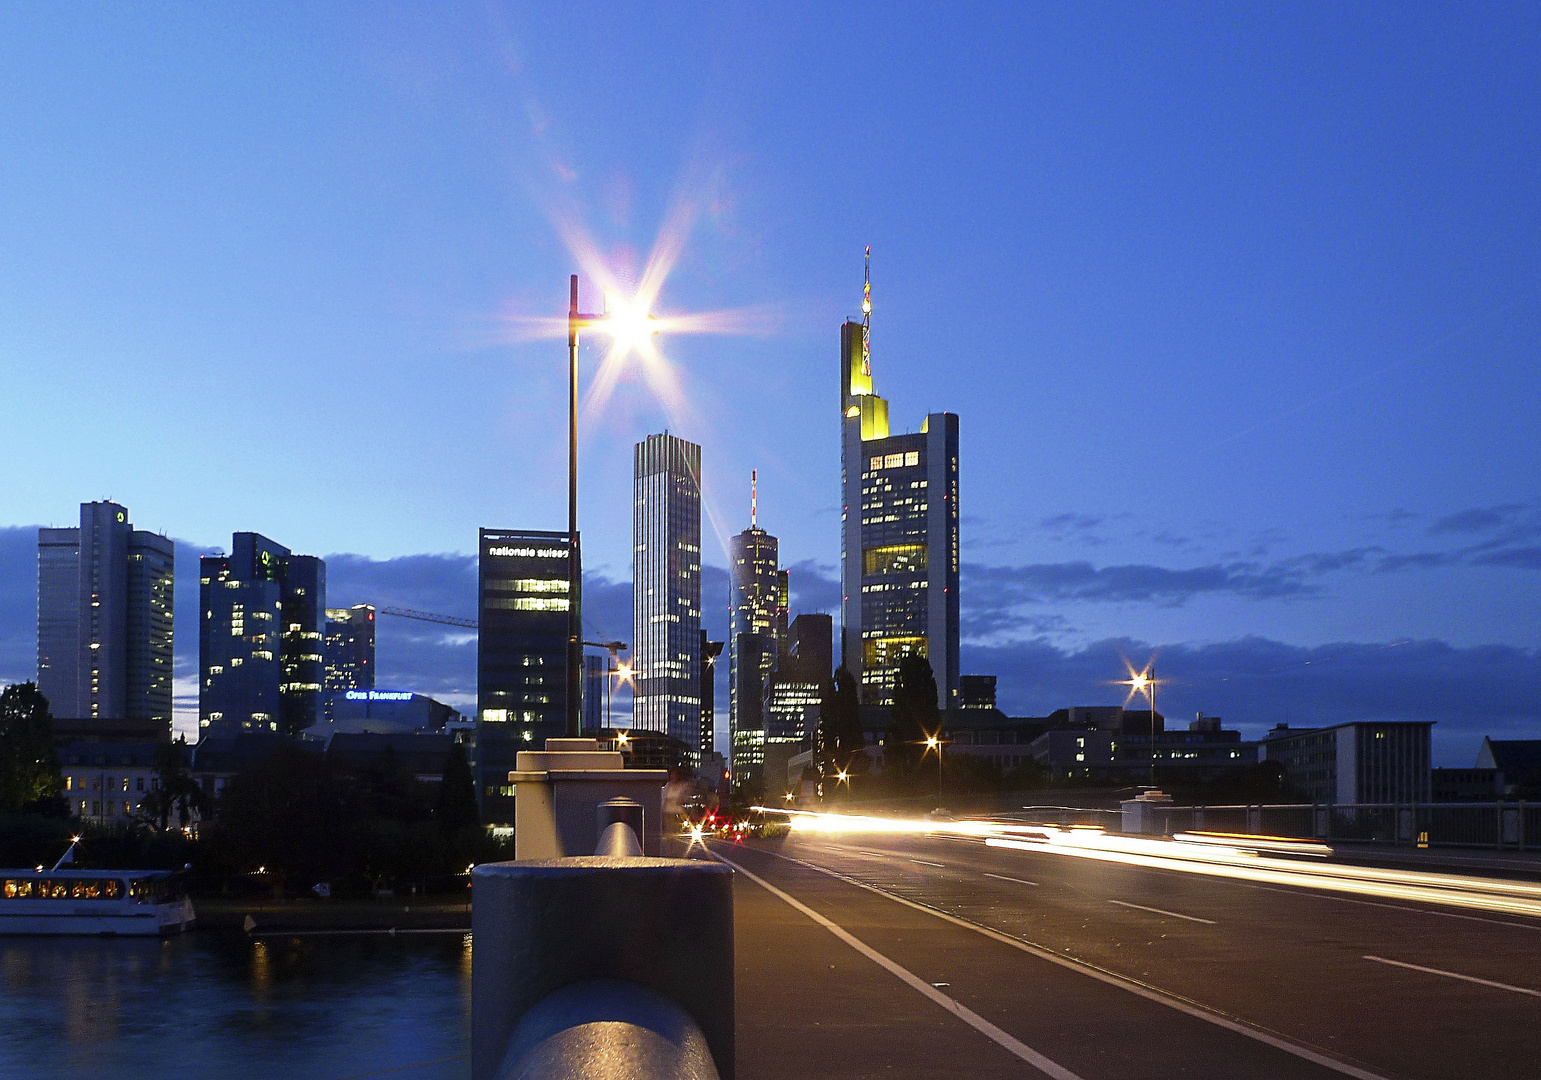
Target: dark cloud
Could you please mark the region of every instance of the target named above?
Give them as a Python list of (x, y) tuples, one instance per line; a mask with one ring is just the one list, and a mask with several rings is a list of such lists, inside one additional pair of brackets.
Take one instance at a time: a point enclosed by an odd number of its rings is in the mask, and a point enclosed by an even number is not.
[(841, 598), (841, 587), (838, 575), (838, 568), (824, 565), (810, 559), (801, 561), (789, 567), (790, 601), (793, 615), (807, 613), (830, 613), (838, 618)]
[(1101, 525), (1105, 519), (1101, 517), (1066, 512), (1044, 519), (1040, 524), (1043, 529), (1054, 532), (1077, 531), (1086, 531)]
[(1472, 556), (1470, 561), (1476, 564), (1535, 570), (1541, 570), (1541, 547), (1529, 546), (1488, 551)]
[(1509, 503), (1491, 507), (1469, 509), (1440, 518), (1429, 526), (1428, 531), (1431, 535), (1460, 534), (1474, 534), (1489, 531), (1512, 523), (1528, 509), (1524, 504)]
[(1380, 644), (1339, 643), (1304, 648), (1261, 638), (1246, 639), (1202, 646), (1157, 646), (1125, 639), (1109, 639), (1075, 650), (1062, 650), (1043, 640), (998, 646), (964, 645), (964, 671), (997, 675), (1001, 706), (1014, 715), (1040, 715), (1071, 704), (1121, 703), (1126, 690), (1114, 684), (1125, 672), (1125, 660), (1141, 665), (1154, 656), (1162, 686), (1157, 703), (1171, 723), (1184, 723), (1197, 711), (1218, 715), (1253, 739), (1277, 723), (1313, 727), (1354, 720), (1435, 720), (1436, 764), (1470, 766), (1482, 737), (1541, 738), (1541, 652), (1505, 646), (1458, 648), (1437, 640)]
[(1139, 564), (1097, 567), (1086, 561), (1005, 567), (964, 564), (962, 589), (971, 606), (983, 604), (974, 614), (1010, 609), (1020, 604), (1070, 600), (1091, 601), (1147, 601), (1178, 605), (1199, 594), (1220, 593), (1267, 599), (1313, 595), (1319, 588), (1305, 579), (1310, 565), (1300, 560), (1270, 565), (1245, 562), (1181, 569)]

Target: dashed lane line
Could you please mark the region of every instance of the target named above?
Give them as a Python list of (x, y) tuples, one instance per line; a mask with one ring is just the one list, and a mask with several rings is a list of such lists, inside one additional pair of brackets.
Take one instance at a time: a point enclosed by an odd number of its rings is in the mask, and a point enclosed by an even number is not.
[(983, 876), (999, 880), (1037, 887), (1039, 887), (1039, 883), (1033, 881), (991, 873), (983, 872)]
[(1109, 903), (1125, 907), (1210, 925), (1214, 925), (1216, 921), (1193, 916), (1110, 898)]
[(718, 854), (721, 861), (830, 932), (843, 942), (970, 1026), (1003, 1048), (1053, 1080), (1082, 1080), (1078, 1075), (1028, 1046), (938, 989), (938, 984), (928, 983), (894, 961), (869, 946), (829, 919), (740, 865)]
[(1363, 959), (1383, 964), (1446, 977), (1529, 996), (1541, 998), (1541, 991), (1449, 971), (1384, 958), (1365, 954)]
[(1237, 1033), (1356, 1080), (1388, 1080), (1382, 1075), (1331, 1057), (1305, 1046), (1223, 1015), (1190, 1001), (1126, 976), (1117, 974), (1087, 962), (1062, 956), (1048, 949), (916, 901), (903, 897), (834, 870), (777, 852), (761, 852), (826, 875), (967, 929), (1036, 957), (1103, 982), (1198, 1019)]

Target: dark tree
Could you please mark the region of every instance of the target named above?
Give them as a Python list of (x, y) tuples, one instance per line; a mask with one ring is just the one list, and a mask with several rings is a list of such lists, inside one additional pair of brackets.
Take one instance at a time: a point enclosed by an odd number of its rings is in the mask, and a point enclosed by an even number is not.
[(262, 867), (274, 875), (277, 888), (292, 877), (308, 881), (322, 880), (350, 869), (351, 846), (342, 828), (350, 815), (356, 813), (322, 756), (293, 746), (281, 746), (230, 781), (222, 796), (212, 837), (229, 872), (249, 873)]
[(156, 749), (155, 766), (158, 784), (139, 804), (140, 816), (164, 832), (174, 814), (181, 828), (187, 827), (195, 815), (204, 819), (209, 817), (211, 804), (202, 787), (186, 770), (187, 748), (185, 736), (180, 736), (176, 741), (163, 741)]
[(861, 727), (855, 679), (851, 672), (842, 665), (835, 673), (833, 680), (826, 684), (820, 705), (819, 724), (819, 749), (826, 768), (837, 772), (849, 769), (853, 760), (861, 753), (865, 745), (865, 738)]
[(942, 723), (938, 706), (936, 681), (928, 659), (912, 655), (902, 658), (899, 667), (885, 748), (885, 770), (893, 772), (906, 784), (918, 783), (923, 775), (934, 777), (939, 754), (926, 748), (926, 740), (942, 737)]
[(53, 726), (48, 701), (33, 682), (10, 685), (0, 692), (0, 811), (31, 810), (54, 810), (63, 790), (63, 781), (53, 743)]
[(479, 814), (476, 801), (474, 779), (463, 748), (459, 743), (454, 743), (446, 760), (435, 809), (435, 816), (440, 832), (451, 836), (466, 827), (479, 827)]

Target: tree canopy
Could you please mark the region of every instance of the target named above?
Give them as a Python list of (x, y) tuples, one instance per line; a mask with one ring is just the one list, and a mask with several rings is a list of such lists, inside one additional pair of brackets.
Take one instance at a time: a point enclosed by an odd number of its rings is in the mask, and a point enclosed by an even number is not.
[(51, 809), (63, 791), (63, 781), (53, 739), (53, 723), (47, 699), (32, 681), (9, 686), (0, 692), (0, 811)]

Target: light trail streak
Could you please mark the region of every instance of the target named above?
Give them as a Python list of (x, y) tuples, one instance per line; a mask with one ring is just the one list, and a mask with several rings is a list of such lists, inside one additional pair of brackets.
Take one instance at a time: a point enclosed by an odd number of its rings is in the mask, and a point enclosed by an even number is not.
[(1324, 845), (1282, 837), (1249, 836), (1245, 834), (1179, 834), (1169, 840), (1107, 833), (1097, 826), (1076, 828), (984, 820), (938, 821), (761, 808), (790, 815), (793, 832), (829, 835), (864, 833), (981, 839), (988, 848), (1024, 851), (1297, 888), (1307, 888), (1541, 918), (1541, 884), (1428, 872), (1314, 863), (1274, 857), (1279, 852), (1320, 855), (1332, 852)]

